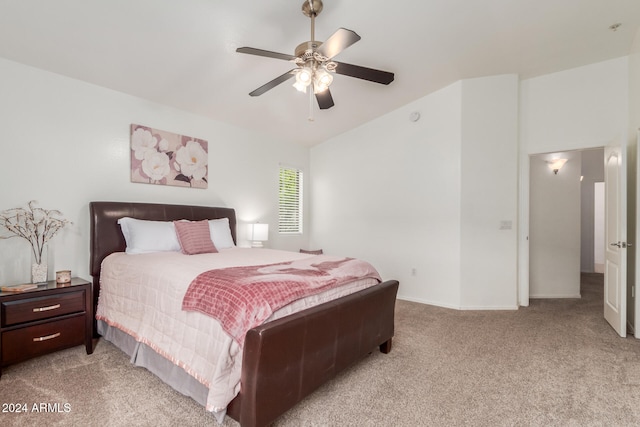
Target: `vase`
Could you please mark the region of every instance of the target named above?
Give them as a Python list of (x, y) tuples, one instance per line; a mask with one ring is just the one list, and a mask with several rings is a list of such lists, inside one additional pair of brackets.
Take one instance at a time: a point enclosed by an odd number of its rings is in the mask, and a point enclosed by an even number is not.
[(47, 247), (45, 246), (42, 251), (40, 258), (38, 260), (32, 251), (31, 277), (31, 283), (43, 283), (47, 281), (48, 272), (47, 257)]

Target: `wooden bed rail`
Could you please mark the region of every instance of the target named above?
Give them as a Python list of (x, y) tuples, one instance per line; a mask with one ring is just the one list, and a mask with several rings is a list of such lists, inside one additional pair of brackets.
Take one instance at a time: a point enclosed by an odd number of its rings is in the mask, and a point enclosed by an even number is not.
[(228, 406), (228, 414), (244, 427), (257, 427), (269, 425), (278, 417), (337, 374), (378, 347), (385, 353), (389, 353), (394, 332), (394, 312), (399, 281), (391, 280), (365, 290), (340, 299), (264, 324), (249, 331), (245, 341), (240, 395)]

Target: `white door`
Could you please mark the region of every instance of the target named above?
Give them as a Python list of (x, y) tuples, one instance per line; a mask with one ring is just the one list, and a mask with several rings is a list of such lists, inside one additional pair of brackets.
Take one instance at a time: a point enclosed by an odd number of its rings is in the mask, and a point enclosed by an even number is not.
[[(634, 293), (635, 308), (634, 313), (634, 325), (635, 337), (640, 339), (640, 297)], [(640, 185), (637, 184), (640, 182), (640, 174), (636, 173), (636, 224), (635, 228), (636, 232), (634, 244), (640, 241), (638, 238), (638, 226), (640, 222), (637, 217), (640, 210), (640, 197), (638, 197), (638, 192), (640, 192)], [(638, 279), (640, 273), (638, 268), (640, 265), (640, 251), (637, 250), (637, 246), (635, 246), (635, 268), (632, 269), (635, 271), (634, 290), (638, 288), (638, 283), (640, 283)], [(640, 164), (637, 160), (640, 160), (640, 151), (637, 151), (636, 161), (636, 165)], [(637, 136), (637, 144), (640, 144), (640, 129), (638, 129)]]
[(605, 253), (604, 304), (604, 317), (620, 336), (626, 337), (626, 249), (627, 245), (626, 236), (626, 152), (619, 146), (606, 146), (605, 151), (605, 240), (606, 244)]

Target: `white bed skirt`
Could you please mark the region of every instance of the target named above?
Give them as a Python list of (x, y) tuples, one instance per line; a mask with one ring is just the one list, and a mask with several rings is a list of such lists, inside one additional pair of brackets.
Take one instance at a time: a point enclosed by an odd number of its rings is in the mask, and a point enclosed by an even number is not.
[(135, 365), (145, 368), (154, 374), (167, 384), (177, 391), (193, 399), (205, 408), (208, 392), (208, 388), (202, 384), (184, 370), (159, 354), (143, 343), (138, 342), (131, 336), (117, 328), (111, 326), (104, 322), (99, 320), (97, 323), (97, 329), (100, 335), (106, 340), (112, 343), (130, 357), (130, 361)]

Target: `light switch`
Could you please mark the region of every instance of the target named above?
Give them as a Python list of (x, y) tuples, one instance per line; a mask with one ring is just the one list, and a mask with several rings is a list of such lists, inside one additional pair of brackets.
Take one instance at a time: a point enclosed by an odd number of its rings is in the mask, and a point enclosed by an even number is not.
[(512, 228), (512, 221), (510, 220), (501, 220), (499, 229), (502, 230), (511, 230)]

